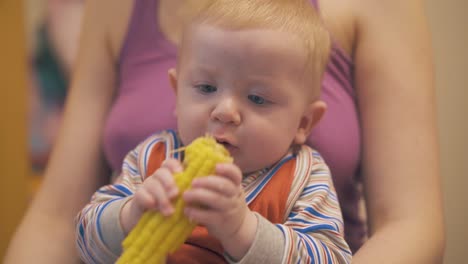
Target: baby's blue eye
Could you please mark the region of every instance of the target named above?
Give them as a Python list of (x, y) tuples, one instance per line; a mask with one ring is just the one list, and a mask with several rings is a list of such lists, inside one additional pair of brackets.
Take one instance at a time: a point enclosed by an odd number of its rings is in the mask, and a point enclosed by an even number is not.
[(211, 85), (205, 84), (201, 84), (203, 85), (196, 85), (196, 86), (199, 90), (200, 92), (205, 93), (212, 93), (217, 91), (217, 87)]
[(261, 105), (265, 104), (266, 102), (267, 101), (263, 98), (257, 95), (250, 95), (249, 94), (248, 99), (251, 101), (256, 104)]

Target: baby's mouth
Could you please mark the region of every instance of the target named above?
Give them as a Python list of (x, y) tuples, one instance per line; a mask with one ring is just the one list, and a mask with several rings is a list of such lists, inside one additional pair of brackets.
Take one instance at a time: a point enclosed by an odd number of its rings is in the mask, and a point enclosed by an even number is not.
[(229, 142), (216, 139), (218, 140), (216, 140), (217, 142), (218, 143), (222, 145), (227, 148), (227, 147), (232, 146)]
[(216, 139), (217, 143), (221, 144), (222, 145), (232, 154), (233, 150), (236, 149), (236, 146), (233, 145), (227, 141), (222, 139)]

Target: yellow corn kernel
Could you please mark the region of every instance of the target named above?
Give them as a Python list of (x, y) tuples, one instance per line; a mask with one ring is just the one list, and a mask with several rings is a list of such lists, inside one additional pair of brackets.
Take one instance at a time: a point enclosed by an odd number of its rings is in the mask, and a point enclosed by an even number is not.
[(184, 171), (174, 175), (176, 184), (179, 190), (179, 196), (175, 200), (175, 211), (170, 217), (164, 217), (160, 213), (149, 211), (144, 214), (135, 227), (129, 234), (122, 244), (123, 248), (123, 253), (117, 262), (119, 264), (155, 263), (164, 263), (165, 259), (167, 255), (176, 251), (184, 242), (192, 232), (196, 225), (186, 217), (183, 212), (185, 204), (180, 195), (190, 187), (192, 181), (196, 178), (213, 174), (217, 163), (221, 163), (232, 162), (232, 159), (226, 149), (213, 138), (209, 136), (205, 136), (195, 140), (185, 148)]

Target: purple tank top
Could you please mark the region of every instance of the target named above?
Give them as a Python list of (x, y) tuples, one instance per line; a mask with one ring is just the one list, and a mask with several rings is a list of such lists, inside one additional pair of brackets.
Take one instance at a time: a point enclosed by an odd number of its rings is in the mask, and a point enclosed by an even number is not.
[[(128, 30), (120, 55), (118, 88), (116, 97), (106, 122), (103, 141), (105, 155), (112, 170), (119, 171), (125, 155), (144, 139), (156, 131), (177, 127), (174, 113), (175, 97), (169, 83), (167, 71), (176, 65), (176, 47), (166, 39), (157, 25), (157, 14), (158, 0), (135, 0)], [(308, 140), (309, 144), (321, 153), (331, 170), (336, 190), (338, 194), (345, 223), (346, 238), (353, 251), (357, 250), (365, 237), (365, 222), (359, 214), (359, 202), (362, 196), (359, 186), (360, 180), (359, 176), (360, 150), (361, 143), (355, 91), (353, 87), (353, 61), (334, 43), (331, 53), (331, 57), (324, 76), (322, 98), (329, 105), (325, 116), (314, 129)], [(316, 0), (310, 1), (318, 8)]]

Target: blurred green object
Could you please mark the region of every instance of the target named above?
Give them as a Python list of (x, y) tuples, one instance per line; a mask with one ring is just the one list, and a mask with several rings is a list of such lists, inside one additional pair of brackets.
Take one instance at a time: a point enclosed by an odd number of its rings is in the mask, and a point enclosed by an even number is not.
[(55, 54), (47, 33), (46, 26), (42, 25), (37, 33), (38, 45), (36, 52), (33, 59), (33, 71), (35, 72), (40, 92), (41, 99), (44, 103), (62, 106), (66, 97), (68, 81), (58, 59), (57, 55)]
[(60, 119), (67, 92), (68, 81), (63, 68), (48, 35), (46, 23), (37, 29), (36, 38), (36, 45), (30, 61), (30, 69), (34, 82), (31, 88), (35, 90), (32, 94), (35, 98), (33, 99), (32, 112), (30, 113), (29, 130), (29, 152), (31, 165), (33, 171), (40, 174), (44, 169), (47, 163), (49, 155)]

